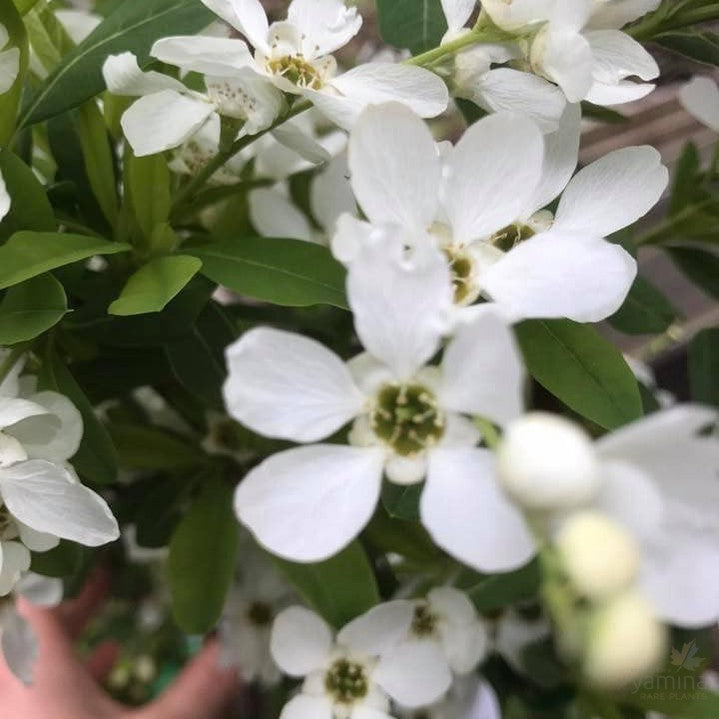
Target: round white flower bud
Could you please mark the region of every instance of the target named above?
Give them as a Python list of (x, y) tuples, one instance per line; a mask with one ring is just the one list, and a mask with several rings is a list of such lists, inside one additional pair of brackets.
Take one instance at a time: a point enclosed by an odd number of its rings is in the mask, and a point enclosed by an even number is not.
[(600, 467), (590, 437), (575, 424), (561, 417), (545, 413), (538, 412), (526, 415), (510, 425), (505, 432), (498, 450), (498, 470), (505, 489), (518, 502), (528, 508), (549, 510), (570, 508), (582, 505), (594, 497), (600, 487)]
[(585, 676), (594, 684), (605, 689), (619, 688), (650, 674), (660, 663), (667, 649), (667, 630), (657, 619), (649, 603), (636, 593), (629, 592), (611, 601), (594, 616), (590, 630), (584, 665)]
[(556, 545), (566, 571), (572, 583), (579, 593), (593, 600), (602, 600), (627, 590), (637, 576), (641, 557), (639, 549), (631, 535), (619, 525), (599, 512), (585, 511), (573, 515), (564, 525), (557, 536)]

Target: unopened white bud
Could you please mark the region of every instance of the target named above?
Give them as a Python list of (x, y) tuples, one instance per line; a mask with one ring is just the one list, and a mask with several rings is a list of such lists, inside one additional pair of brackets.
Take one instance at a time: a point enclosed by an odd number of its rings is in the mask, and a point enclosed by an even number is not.
[(529, 414), (512, 423), (506, 430), (498, 450), (498, 470), (505, 489), (518, 502), (528, 508), (549, 510), (573, 508), (589, 502), (596, 494), (600, 485), (600, 467), (591, 439), (579, 426), (559, 416), (538, 412)]
[(667, 632), (665, 626), (658, 621), (650, 605), (639, 594), (631, 592), (612, 600), (595, 615), (592, 621), (585, 658), (584, 669), (585, 675), (593, 684), (606, 689), (620, 688), (653, 672), (661, 662), (667, 647)]
[(579, 593), (593, 600), (601, 600), (626, 591), (637, 577), (641, 556), (637, 544), (626, 530), (600, 512), (584, 511), (573, 515), (562, 527), (557, 537), (556, 545), (565, 569), (571, 582)]

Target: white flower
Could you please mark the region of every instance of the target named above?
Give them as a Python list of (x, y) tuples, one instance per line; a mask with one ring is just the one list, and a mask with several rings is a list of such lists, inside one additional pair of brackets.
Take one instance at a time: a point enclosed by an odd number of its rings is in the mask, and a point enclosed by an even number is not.
[(314, 340), (265, 327), (249, 331), (227, 350), (229, 377), (223, 390), (229, 414), (259, 434), (311, 444), (331, 436), (351, 421), (350, 446), (325, 443), (286, 450), (268, 458), (246, 476), (237, 489), (234, 503), (239, 518), (269, 551), (295, 561), (314, 562), (329, 557), (348, 544), (368, 522), (377, 505), (384, 471), (392, 482), (408, 484), (427, 480), (421, 503), (422, 520), (440, 545), (490, 571), (519, 567), (531, 557), (535, 546), (521, 516), (504, 496), (494, 478), (492, 452), (476, 447), (480, 435), (466, 415), (481, 415), (503, 425), (521, 412), (523, 372), (512, 334), (490, 308), (459, 329), (445, 349), (440, 367), (425, 365), (437, 351), (445, 331), (452, 293), (447, 263), (432, 247), (407, 257), (401, 239), (382, 236), (360, 247), (348, 277), (348, 294), (358, 334), (367, 352), (346, 363)]
[(259, 552), (248, 539), (241, 543), (240, 581), (231, 590), (219, 629), (221, 648), (221, 661), (223, 665), (237, 667), (246, 682), (259, 681), (264, 687), (272, 687), (280, 681), (281, 674), (271, 655), (270, 648), (270, 638), (273, 622), (281, 610), (288, 606), (293, 594), (291, 589), (264, 555)]
[(288, 608), (278, 616), (273, 627), (271, 641), (272, 655), (283, 672), (294, 677), (305, 677), (302, 689), (283, 709), (280, 719), (389, 719), (390, 697), (396, 700), (399, 693), (405, 705), (420, 706), (437, 700), (446, 688), (438, 680), (442, 670), (441, 657), (431, 644), (420, 645), (412, 655), (385, 656), (408, 631), (412, 616), (404, 602), (392, 602), (371, 611), (348, 624), (333, 642), (332, 631), (321, 618), (312, 612), (299, 607)]
[(84, 10), (76, 9), (60, 9), (55, 11), (55, 16), (60, 22), (75, 44), (79, 44), (95, 30), (99, 26), (103, 19), (101, 15)]
[(444, 111), (449, 100), (446, 85), (433, 73), (413, 66), (387, 63), (367, 63), (338, 76), (336, 62), (331, 53), (344, 46), (360, 29), (362, 22), (356, 8), (347, 8), (343, 0), (294, 0), (289, 4), (287, 20), (270, 24), (259, 0), (202, 0), (206, 5), (248, 39), (254, 50), (254, 57), (245, 42), (239, 39), (224, 40), (222, 45), (210, 39), (195, 36), (165, 38), (155, 43), (151, 53), (154, 57), (187, 70), (232, 79), (248, 72), (256, 77), (255, 81), (310, 100), (321, 112), (341, 127), (348, 128), (368, 104), (393, 100), (405, 103), (424, 117), (433, 117)]
[[(392, 104), (367, 109), (350, 136), (349, 155), (352, 188), (371, 226), (342, 218), (332, 244), (335, 256), (351, 266), (353, 253), (373, 227), (402, 234), (407, 245), (434, 244), (441, 248), (453, 270), (456, 303), (468, 306), (481, 294), (494, 301), (509, 319), (565, 317), (582, 322), (596, 322), (614, 313), (622, 304), (636, 275), (636, 261), (620, 247), (601, 239), (639, 219), (657, 202), (669, 180), (656, 149), (646, 147), (617, 150), (580, 171), (570, 182), (579, 146), (579, 109), (569, 105), (558, 131), (544, 137), (533, 122), (514, 114), (497, 113), (474, 124), (454, 148), (445, 149), (442, 160), (427, 126), (406, 108)], [(556, 216), (540, 211), (565, 188)]]
[(0, 22), (0, 95), (9, 91), (14, 84), (18, 76), (20, 69), (20, 50), (17, 46), (8, 47), (10, 39), (7, 28)]
[(11, 204), (11, 199), (8, 190), (2, 174), (0, 171), (0, 222), (6, 217), (10, 210)]
[(539, 606), (529, 604), (511, 607), (502, 612), (492, 623), (491, 628), (493, 643), (493, 650), (498, 654), (518, 673), (526, 674), (527, 670), (524, 660), (525, 650), (531, 645), (541, 641), (551, 636), (552, 630), (550, 623)]
[[(472, 604), (464, 593), (451, 587), (432, 588), (425, 599), (391, 602), (377, 606), (360, 619), (345, 626), (342, 636), (352, 644), (361, 643), (366, 624), (371, 621), (380, 626), (402, 625), (406, 630), (395, 634), (394, 643), (387, 639), (379, 669), (384, 687), (401, 706), (425, 706), (446, 693), (452, 683), (454, 675), (465, 676), (474, 671), (487, 652), (489, 637)], [(406, 683), (406, 669), (417, 656), (435, 657), (430, 662), (436, 668), (431, 677), (425, 677), (422, 691)]]
[(715, 132), (719, 132), (719, 89), (715, 81), (709, 77), (697, 76), (681, 88), (679, 94), (679, 99), (684, 108), (701, 123)]
[(571, 4), (549, 0), (518, 0), (508, 3), (503, 0), (486, 0), (481, 4), (496, 24), (509, 32), (529, 33), (527, 59), (532, 70), (558, 84), (570, 103), (586, 100), (601, 105), (614, 105), (640, 99), (653, 90), (655, 85), (648, 83), (637, 83), (629, 79), (636, 76), (646, 81), (658, 77), (659, 69), (653, 58), (641, 45), (619, 29), (624, 25), (658, 6), (659, 1), (574, 0)]
[[(282, 109), (284, 103), (281, 93), (247, 68), (235, 70), (231, 77), (224, 74), (225, 64), (215, 65), (211, 56), (204, 64), (206, 94), (191, 90), (179, 80), (154, 71), (144, 72), (138, 66), (136, 57), (130, 51), (108, 57), (103, 66), (103, 74), (108, 90), (114, 94), (140, 98), (123, 114), (121, 123), (126, 137), (137, 156), (149, 155), (178, 147), (189, 140), (210, 118), (223, 116), (243, 121), (242, 133), (252, 135), (269, 127)], [(229, 50), (232, 60), (235, 40), (197, 36), (192, 40), (209, 44), (224, 57), (223, 50), (229, 43), (233, 49)]]
[(404, 719), (501, 719), (501, 710), (499, 701), (492, 687), (486, 682), (482, 681), (475, 675), (456, 679), (445, 699), (429, 707), (425, 707), (418, 710), (400, 710), (398, 715)]

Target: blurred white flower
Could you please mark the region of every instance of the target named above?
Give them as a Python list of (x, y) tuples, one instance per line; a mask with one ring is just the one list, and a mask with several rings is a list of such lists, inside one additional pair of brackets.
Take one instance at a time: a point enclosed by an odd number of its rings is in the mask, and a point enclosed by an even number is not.
[(397, 715), (403, 719), (501, 719), (502, 715), (499, 701), (491, 686), (474, 675), (456, 679), (446, 697), (441, 701), (428, 707), (424, 707), (418, 710), (399, 710)]
[(719, 89), (716, 82), (711, 77), (695, 76), (692, 80), (683, 86), (679, 92), (679, 99), (684, 108), (701, 123), (715, 132), (719, 132)]
[[(348, 276), (348, 295), (358, 334), (367, 352), (346, 363), (316, 341), (275, 329), (252, 329), (226, 350), (229, 375), (223, 391), (228, 413), (260, 435), (312, 444), (274, 454), (251, 471), (238, 486), (234, 503), (239, 518), (269, 551), (295, 561), (314, 562), (329, 557), (347, 545), (369, 521), (379, 498), (383, 473), (394, 483), (411, 484), (427, 480), (421, 503), (422, 520), (441, 547), (492, 572), (516, 568), (533, 556), (534, 543), (521, 515), (505, 497), (494, 478), (493, 453), (476, 447), (481, 435), (466, 415), (480, 415), (502, 425), (521, 413), (524, 375), (512, 333), (490, 307), (478, 312), (473, 321), (459, 328), (445, 349), (440, 367), (427, 365), (448, 333), (452, 290), (447, 262), (432, 246), (408, 256), (400, 238), (383, 236), (358, 248)], [(349, 444), (313, 444), (333, 434), (352, 421)]]
[(18, 76), (20, 69), (20, 49), (15, 46), (8, 46), (10, 41), (10, 37), (6, 26), (0, 23), (0, 95), (8, 92), (14, 84)]

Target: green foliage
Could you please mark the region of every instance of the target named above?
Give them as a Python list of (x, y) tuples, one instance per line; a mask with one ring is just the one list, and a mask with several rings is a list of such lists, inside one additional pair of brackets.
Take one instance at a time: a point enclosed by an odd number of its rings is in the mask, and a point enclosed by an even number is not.
[(128, 251), (130, 246), (122, 243), (112, 243), (102, 239), (80, 235), (21, 231), (14, 234), (0, 249), (0, 289), (9, 287), (48, 271), (98, 255), (110, 255)]
[(58, 578), (65, 578), (70, 577), (80, 570), (83, 560), (85, 548), (78, 544), (62, 539), (57, 547), (46, 552), (38, 553), (33, 553), (32, 558), (31, 571), (44, 576)]
[(621, 309), (610, 319), (611, 324), (618, 330), (627, 334), (646, 334), (661, 333), (665, 331), (677, 320), (678, 315), (668, 298), (650, 282), (638, 275)]
[(373, 570), (363, 548), (358, 542), (354, 542), (341, 552), (328, 560), (315, 564), (297, 564), (273, 557), (275, 563), (293, 585), (305, 602), (316, 611), (330, 624), (338, 629), (351, 620), (375, 606), (380, 600), (379, 592)]
[(380, 31), (384, 40), (389, 44), (401, 49), (408, 49), (415, 55), (431, 49), (438, 45), (447, 29), (447, 25), (440, 0), (377, 0), (377, 8)]
[(33, 339), (57, 324), (67, 312), (67, 300), (63, 286), (51, 274), (43, 274), (26, 281), (9, 289), (0, 303), (0, 346), (12, 345)]
[(479, 612), (490, 612), (512, 604), (529, 600), (534, 598), (538, 595), (541, 579), (539, 564), (535, 561), (516, 571), (484, 577), (474, 584), (465, 588)]
[(170, 35), (178, 35), (196, 32), (210, 24), (215, 16), (202, 5), (192, 0), (143, 0), (143, 2), (124, 2), (87, 38), (76, 48), (64, 56), (60, 64), (27, 103), (21, 117), (21, 125), (30, 125), (55, 116), (84, 102), (101, 92), (105, 87), (102, 72), (103, 61), (111, 54), (127, 51), (135, 53), (143, 65), (148, 62), (150, 48), (156, 39)]
[(0, 0), (0, 22), (5, 28), (9, 35), (8, 47), (17, 47), (20, 52), (19, 74), (15, 81), (8, 91), (3, 94), (0, 103), (0, 147), (6, 146), (14, 131), (16, 118), (29, 61), (29, 49), (26, 29), (18, 11), (24, 10), (15, 6), (12, 0)]
[(689, 371), (692, 400), (719, 407), (719, 328), (715, 327), (700, 331), (692, 341), (689, 348)]
[(672, 247), (666, 249), (672, 260), (689, 279), (711, 297), (719, 298), (719, 255), (712, 251), (695, 247)]
[(199, 270), (202, 264), (200, 260), (189, 256), (176, 255), (156, 258), (147, 263), (131, 276), (125, 285), (119, 298), (112, 303), (108, 310), (109, 314), (124, 316), (158, 312), (164, 309), (168, 304), (190, 281)]
[(237, 531), (236, 520), (232, 511), (232, 488), (219, 479), (212, 477), (204, 480), (199, 493), (189, 510), (177, 527), (171, 539), (168, 569), (173, 615), (181, 628), (191, 634), (201, 634), (211, 629), (219, 620), (234, 572), (237, 553)]
[(577, 324), (568, 320), (525, 321), (516, 327), (517, 335), (527, 367), (532, 377), (567, 406), (583, 417), (607, 429), (615, 428), (639, 418), (644, 413), (636, 379), (619, 351), (590, 326)]
[(328, 304), (347, 309), (344, 291), (344, 268), (334, 259), (326, 248), (302, 240), (247, 237), (236, 240), (227, 240), (198, 247), (184, 248), (185, 252), (201, 259), (203, 263), (202, 272), (212, 280), (242, 295), (271, 303), (288, 306), (305, 306), (317, 304)]

